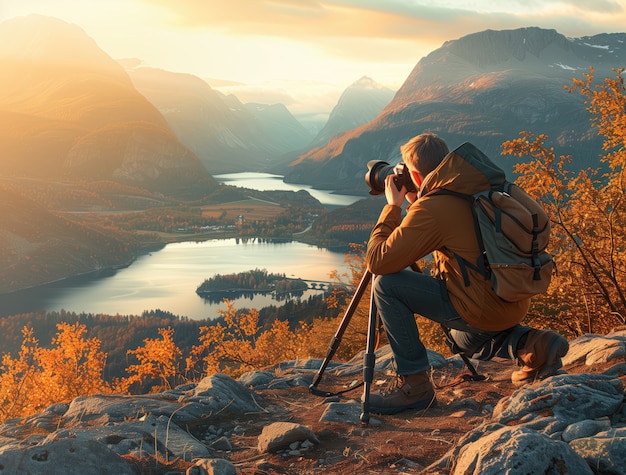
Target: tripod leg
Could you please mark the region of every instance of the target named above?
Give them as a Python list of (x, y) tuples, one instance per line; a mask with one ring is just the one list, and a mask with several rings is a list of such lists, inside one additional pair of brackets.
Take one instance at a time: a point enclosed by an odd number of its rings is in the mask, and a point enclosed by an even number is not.
[(317, 387), (327, 366), (337, 350), (341, 342), (341, 340), (354, 313), (372, 277), (372, 273), (366, 270), (363, 275), (359, 284), (350, 302), (342, 320), (330, 344), (325, 358), (312, 383), (309, 387), (309, 391), (313, 394), (324, 397), (332, 395), (332, 393), (318, 390)]
[(364, 356), (363, 371), (364, 388), (362, 402), (362, 412), (360, 417), (361, 423), (365, 425), (369, 423), (370, 418), (369, 413), (369, 402), (372, 382), (373, 382), (375, 363), (376, 335), (378, 315), (376, 306), (374, 300), (374, 293), (372, 284), (370, 301), (369, 318), (368, 324), (367, 343)]
[[(483, 375), (479, 374), (476, 370), (474, 366), (468, 358), (464, 354), (459, 352), (459, 354), (463, 361), (471, 372), (471, 379), (475, 381), (481, 381), (487, 378)], [(453, 346), (453, 348), (456, 348), (456, 344), (453, 338), (449, 329), (445, 326), (441, 324), (441, 327), (449, 341)]]

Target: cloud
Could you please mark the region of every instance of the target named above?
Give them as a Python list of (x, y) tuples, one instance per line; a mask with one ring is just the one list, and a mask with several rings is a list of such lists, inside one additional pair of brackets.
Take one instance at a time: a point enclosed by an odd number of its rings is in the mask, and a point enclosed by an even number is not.
[[(258, 36), (284, 38), (294, 42), (310, 44), (332, 56), (390, 62), (406, 59), (411, 48), (427, 51), (438, 48), (443, 42), (486, 29), (509, 29), (531, 26), (556, 29), (567, 36), (584, 36), (602, 32), (621, 31), (625, 23), (623, 1), (611, 0), (510, 0), (506, 2), (454, 0), (268, 0), (184, 0), (173, 2), (169, 0), (142, 0), (169, 11), (171, 23), (182, 28), (210, 28), (223, 34), (248, 37)], [(416, 62), (422, 54), (416, 53)]]
[(623, 6), (619, 2), (611, 0), (535, 0), (530, 4), (539, 5), (553, 4), (559, 6), (567, 6), (572, 7), (582, 12), (592, 12), (612, 14), (613, 13), (623, 12), (624, 10)]
[[(509, 17), (513, 20), (531, 21), (538, 14), (548, 13), (551, 18), (574, 18), (586, 13), (603, 14), (609, 16), (618, 13), (624, 13), (624, 1), (619, 0), (510, 0), (506, 2), (454, 0), (276, 0), (228, 0), (183, 0), (175, 2), (168, 0), (142, 0), (146, 3), (159, 6), (172, 14), (172, 21), (182, 26), (213, 27), (234, 34), (312, 37), (330, 36), (335, 38), (348, 36), (371, 37), (393, 37), (398, 35), (398, 24), (404, 35), (410, 30), (414, 37), (420, 37), (422, 29), (418, 28), (407, 29), (401, 26), (428, 27), (428, 31), (450, 38), (455, 30), (481, 31), (480, 23), (487, 23)], [(480, 25), (462, 24), (469, 19), (478, 20)]]

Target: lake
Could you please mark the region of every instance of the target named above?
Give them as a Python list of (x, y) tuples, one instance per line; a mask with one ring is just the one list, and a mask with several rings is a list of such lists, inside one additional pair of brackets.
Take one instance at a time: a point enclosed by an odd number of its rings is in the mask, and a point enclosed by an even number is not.
[[(249, 172), (241, 173), (224, 174), (213, 176), (217, 181), (229, 185), (253, 189), (261, 191), (281, 190), (285, 191), (294, 191), (305, 190), (324, 205), (330, 207), (347, 206), (367, 196), (358, 196), (338, 194), (330, 190), (317, 190), (307, 185), (283, 183), (283, 176), (264, 173)], [(365, 183), (364, 184), (364, 190), (367, 190)]]
[[(140, 257), (127, 268), (105, 271), (87, 276), (78, 276), (52, 284), (0, 297), (0, 316), (44, 310), (100, 314), (139, 315), (145, 311), (158, 309), (194, 319), (216, 318), (217, 310), (227, 308), (223, 303), (208, 303), (194, 292), (204, 280), (217, 274), (228, 274), (260, 269), (302, 279), (327, 281), (332, 270), (347, 271), (343, 253), (323, 249), (297, 242), (279, 243), (258, 242), (254, 239), (226, 239), (201, 242), (188, 242), (169, 244), (162, 249)], [(360, 197), (335, 194), (331, 191), (313, 190), (304, 186), (284, 184), (281, 176), (258, 173), (241, 173), (216, 176), (219, 182), (260, 190), (294, 190), (305, 189), (327, 206), (344, 206), (357, 201)], [(270, 305), (281, 305), (268, 296), (257, 295), (251, 298), (232, 299), (235, 308), (260, 308)], [(320, 290), (309, 290), (300, 298), (304, 299)]]
[[(0, 307), (2, 315), (36, 311), (42, 309), (57, 311), (64, 309), (68, 311), (100, 314), (140, 315), (143, 311), (159, 309), (194, 319), (216, 318), (217, 310), (227, 308), (223, 303), (212, 304), (197, 295), (195, 291), (204, 280), (216, 274), (231, 274), (256, 269), (265, 269), (271, 273), (284, 273), (288, 277), (296, 277), (308, 280), (329, 281), (329, 273), (334, 270), (345, 271), (344, 254), (296, 242), (280, 243), (259, 242), (255, 240), (226, 239), (200, 242), (188, 242), (168, 244), (161, 250), (139, 257), (131, 266), (115, 271), (108, 271), (108, 275), (81, 276), (47, 286), (27, 290), (18, 294), (0, 297)], [(256, 295), (252, 299), (243, 297), (233, 301), (235, 308), (260, 308), (270, 305), (281, 305), (268, 296)], [(303, 300), (320, 290), (311, 290), (304, 293)]]

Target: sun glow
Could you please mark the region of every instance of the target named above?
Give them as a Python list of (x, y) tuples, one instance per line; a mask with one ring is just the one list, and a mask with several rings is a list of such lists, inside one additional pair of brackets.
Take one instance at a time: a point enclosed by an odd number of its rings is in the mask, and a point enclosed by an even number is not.
[(229, 0), (188, 0), (177, 2), (166, 0), (110, 0), (106, 2), (87, 2), (83, 0), (1, 0), (0, 21), (32, 13), (55, 17), (80, 26), (108, 54), (115, 59), (137, 58), (148, 66), (199, 76), (217, 88), (228, 81), (230, 85), (226, 92), (236, 91), (257, 102), (264, 102), (263, 97), (284, 97), (290, 108), (307, 109), (313, 95), (328, 108), (334, 104), (343, 90), (364, 75), (386, 86), (397, 90), (420, 59), (450, 40), (485, 29), (507, 29), (531, 26), (554, 29), (567, 36), (573, 37), (620, 31), (626, 23), (626, 0), (610, 0), (583, 3), (570, 0), (548, 2), (465, 0), (370, 0), (366, 2), (351, 0), (322, 0), (314, 3), (301, 0)]

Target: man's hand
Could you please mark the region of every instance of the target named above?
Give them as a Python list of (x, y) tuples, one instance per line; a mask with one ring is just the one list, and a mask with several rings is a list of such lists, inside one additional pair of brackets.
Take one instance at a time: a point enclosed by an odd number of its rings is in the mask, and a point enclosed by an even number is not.
[(385, 180), (385, 194), (388, 204), (393, 205), (400, 207), (402, 206), (406, 193), (406, 189), (403, 185), (400, 191), (393, 180), (394, 180), (395, 175), (388, 175)]
[(408, 192), (405, 197), (408, 202), (412, 204), (412, 203), (416, 201), (417, 197), (417, 192)]

